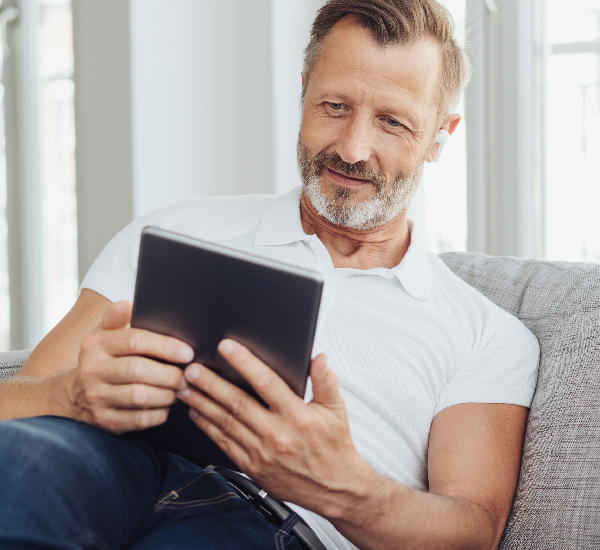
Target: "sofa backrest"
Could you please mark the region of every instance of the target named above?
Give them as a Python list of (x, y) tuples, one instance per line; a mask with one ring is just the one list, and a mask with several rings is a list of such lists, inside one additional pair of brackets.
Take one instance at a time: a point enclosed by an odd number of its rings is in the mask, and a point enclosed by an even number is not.
[(541, 356), (537, 387), (528, 420), (519, 483), (511, 513), (500, 545), (500, 549), (566, 549), (600, 548), (600, 265), (587, 263), (548, 262), (489, 256), (471, 253), (445, 253), (440, 257), (456, 274), (501, 307), (518, 317), (536, 336), (540, 342)]

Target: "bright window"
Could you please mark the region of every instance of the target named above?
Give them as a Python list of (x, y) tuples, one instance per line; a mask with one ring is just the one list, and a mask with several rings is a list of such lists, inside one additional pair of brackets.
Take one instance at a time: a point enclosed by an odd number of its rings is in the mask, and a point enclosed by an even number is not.
[(545, 11), (547, 52), (546, 67), (544, 207), (545, 256), (549, 259), (600, 262), (600, 217), (597, 213), (600, 206), (600, 98), (600, 0), (570, 0), (567, 9), (564, 0), (546, 0)]
[[(419, 224), (426, 238), (428, 248), (437, 253), (448, 251), (465, 251), (467, 242), (467, 180), (466, 123), (464, 116), (464, 97), (456, 109), (463, 117), (456, 130), (449, 140), (445, 148), (438, 164), (426, 163), (421, 186), (409, 210), (409, 217)], [(466, 9), (465, 0), (443, 0), (442, 2), (451, 13), (456, 24), (458, 38), (464, 41), (465, 17)]]
[(41, 92), (41, 116), (42, 152), (41, 172), (43, 193), (45, 267), (44, 271), (45, 331), (50, 330), (64, 315), (76, 300), (78, 291), (76, 198), (75, 189), (75, 144), (72, 15), (70, 0), (41, 0), (40, 54)]

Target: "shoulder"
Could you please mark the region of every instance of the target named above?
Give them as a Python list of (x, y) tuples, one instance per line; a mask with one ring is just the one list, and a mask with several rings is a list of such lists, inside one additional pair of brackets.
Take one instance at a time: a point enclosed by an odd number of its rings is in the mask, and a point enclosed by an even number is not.
[(220, 242), (237, 240), (243, 242), (252, 239), (259, 225), (265, 210), (275, 196), (265, 195), (246, 195), (191, 199), (153, 211), (136, 219), (114, 237), (96, 259), (82, 283), (82, 287), (90, 288), (114, 301), (132, 298), (141, 233), (146, 226), (153, 226), (192, 237)]
[(201, 238), (207, 237), (207, 233), (217, 233), (232, 230), (236, 227), (247, 229), (257, 226), (270, 202), (275, 199), (276, 195), (247, 195), (243, 196), (228, 196), (188, 199), (180, 203), (156, 210), (141, 217), (133, 223), (140, 227), (151, 225)]
[(217, 241), (233, 239), (252, 234), (257, 230), (265, 210), (270, 202), (277, 197), (269, 195), (248, 195), (244, 196), (228, 196), (191, 199), (150, 212), (136, 219), (116, 236), (111, 245), (119, 247), (130, 247), (139, 244), (140, 232), (147, 226), (152, 226), (197, 238)]
[(523, 322), (510, 312), (502, 308), (458, 276), (447, 266), (439, 256), (429, 251), (430, 264), (432, 269), (432, 284), (439, 299), (460, 316), (469, 324), (476, 335), (476, 340), (482, 342), (492, 337), (510, 340), (512, 344), (521, 344), (530, 350), (529, 352), (537, 353), (538, 347), (537, 340)]

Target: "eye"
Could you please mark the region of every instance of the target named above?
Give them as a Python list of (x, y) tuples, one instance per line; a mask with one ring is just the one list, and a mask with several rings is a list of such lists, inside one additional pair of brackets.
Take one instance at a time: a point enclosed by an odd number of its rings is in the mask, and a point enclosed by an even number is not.
[(333, 110), (337, 111), (341, 111), (343, 107), (343, 104), (340, 103), (336, 103), (328, 102), (329, 107)]
[(389, 126), (394, 127), (398, 127), (402, 126), (402, 124), (393, 118), (387, 117), (386, 119), (385, 117), (385, 121)]

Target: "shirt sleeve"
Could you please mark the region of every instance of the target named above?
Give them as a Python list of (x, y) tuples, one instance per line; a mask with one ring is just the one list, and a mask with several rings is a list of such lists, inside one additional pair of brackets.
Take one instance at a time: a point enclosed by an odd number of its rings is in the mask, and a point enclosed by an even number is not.
[(132, 301), (134, 293), (141, 233), (144, 227), (154, 222), (152, 215), (146, 215), (131, 223), (116, 235), (106, 246), (94, 262), (82, 282), (80, 289), (87, 288), (95, 291), (113, 302), (124, 300)]
[(537, 339), (520, 320), (498, 307), (482, 296), (483, 312), (474, 346), (462, 365), (441, 391), (438, 397), (434, 414), (452, 405), (463, 403), (495, 403), (512, 404), (530, 407), (536, 385), (539, 360), (539, 344)]

